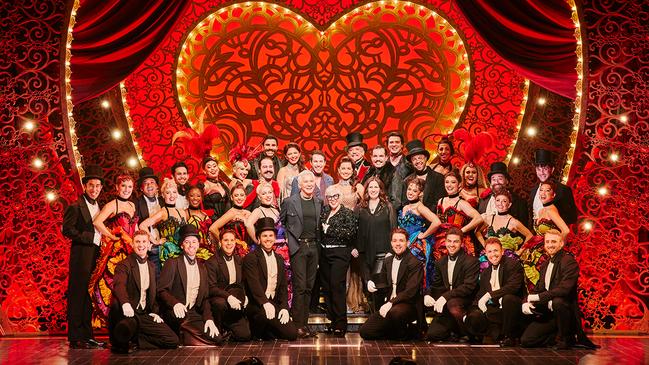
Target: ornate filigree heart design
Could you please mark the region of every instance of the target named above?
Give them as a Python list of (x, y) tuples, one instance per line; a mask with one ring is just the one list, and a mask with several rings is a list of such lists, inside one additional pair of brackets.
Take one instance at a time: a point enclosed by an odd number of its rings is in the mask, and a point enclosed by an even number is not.
[(470, 84), (470, 68), (467, 52), (460, 36), (446, 20), (428, 8), (410, 3), (381, 1), (364, 5), (347, 14), (322, 32), (299, 15), (279, 6), (261, 2), (241, 3), (220, 9), (202, 20), (187, 36), (178, 57), (175, 80), (179, 103), (189, 124), (195, 127), (199, 118), (204, 117), (204, 122), (216, 124), (223, 133), (224, 143), (229, 144), (274, 133), (281, 141), (296, 141), (308, 149), (319, 148), (332, 158), (345, 146), (345, 134), (354, 131), (363, 132), (369, 145), (384, 140), (383, 135), (396, 130), (402, 131), (408, 138), (421, 138), (431, 133), (448, 133), (459, 119), (468, 97)]

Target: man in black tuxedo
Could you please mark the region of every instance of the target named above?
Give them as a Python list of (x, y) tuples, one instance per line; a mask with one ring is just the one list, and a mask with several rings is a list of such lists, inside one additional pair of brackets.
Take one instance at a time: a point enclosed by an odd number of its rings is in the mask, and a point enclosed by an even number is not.
[[(540, 184), (549, 180), (553, 174), (555, 169), (551, 152), (543, 149), (539, 149), (535, 151), (535, 164), (536, 174), (540, 182), (534, 186), (530, 193), (530, 198), (529, 205), (532, 207), (533, 217), (537, 216), (539, 210), (543, 208), (543, 204), (538, 194)], [(554, 203), (558, 210), (561, 217), (567, 225), (574, 224), (577, 220), (577, 210), (573, 194), (572, 189), (564, 184), (558, 183), (556, 185)]]
[(478, 210), (481, 214), (486, 213), (488, 216), (493, 215), (498, 213), (495, 206), (495, 197), (493, 194), (501, 188), (507, 189), (512, 194), (512, 204), (509, 213), (515, 218), (528, 227), (530, 223), (528, 207), (526, 201), (522, 199), (512, 191), (510, 186), (511, 180), (511, 176), (509, 175), (507, 165), (502, 162), (496, 162), (490, 165), (490, 170), (487, 175), (490, 184), (490, 188), (492, 193), (485, 198), (480, 198)]
[(480, 275), (480, 287), (473, 306), (466, 319), (467, 330), (472, 335), (478, 337), (488, 335), (495, 341), (500, 340), (503, 347), (508, 347), (516, 345), (517, 332), (521, 317), (521, 311), (520, 306), (525, 293), (523, 268), (519, 261), (515, 258), (503, 256), (502, 244), (498, 238), (492, 237), (485, 241), (485, 252), (490, 265)]
[(182, 331), (181, 342), (185, 345), (214, 345), (222, 343), (223, 339), (213, 319), (209, 298), (208, 275), (204, 264), (196, 259), (196, 252), (199, 247), (199, 231), (192, 225), (187, 224), (180, 227), (180, 237), (179, 241), (183, 250), (183, 255), (167, 260), (161, 271), (158, 288), (158, 297), (160, 301), (163, 317), (172, 329), (179, 335)]
[(75, 203), (68, 206), (64, 213), (62, 228), (63, 235), (71, 239), (72, 243), (70, 251), (69, 268), (68, 303), (67, 317), (68, 321), (68, 338), (70, 348), (86, 349), (103, 347), (104, 343), (96, 341), (93, 337), (91, 320), (92, 310), (91, 299), (88, 291), (88, 287), (91, 275), (94, 270), (101, 242), (101, 234), (94, 228), (93, 219), (100, 211), (100, 207), (96, 200), (100, 195), (104, 181), (102, 167), (91, 165), (86, 168), (86, 173), (82, 180), (84, 192)]
[(407, 159), (411, 162), (414, 172), (405, 179), (403, 184), (402, 193), (401, 204), (407, 204), (406, 192), (407, 188), (405, 183), (411, 176), (415, 176), (425, 182), (422, 200), (423, 204), (435, 213), (437, 204), (440, 198), (446, 196), (446, 192), (444, 186), (444, 175), (432, 170), (427, 164), (431, 154), (425, 149), (422, 141), (418, 140), (414, 140), (405, 144), (408, 150)]
[(402, 205), (403, 184), (401, 182), (405, 180), (411, 173), (412, 168), (409, 161), (407, 159), (403, 154), (404, 138), (402, 134), (398, 132), (391, 132), (387, 135), (386, 144), (389, 151), (389, 159), (388, 163), (394, 167), (394, 172), (393, 177), (394, 183), (391, 185), (390, 190), (385, 190), (395, 210), (398, 210)]
[(115, 353), (128, 353), (131, 341), (135, 342), (140, 349), (171, 348), (176, 348), (179, 343), (178, 337), (163, 321), (157, 313), (155, 269), (153, 263), (147, 260), (147, 251), (150, 247), (150, 241), (148, 232), (140, 230), (134, 233), (132, 244), (133, 252), (118, 264), (115, 269), (113, 295), (111, 301), (108, 323), (111, 345), (111, 351)]
[[(391, 238), (391, 246), (394, 254), (386, 257), (380, 274), (388, 283), (388, 296), (378, 312), (373, 313), (361, 327), (359, 331), (362, 339), (403, 339), (407, 337), (410, 323), (418, 318), (418, 312), (423, 309), (422, 294), (422, 288), (424, 268), (423, 263), (416, 258), (407, 248), (408, 242), (408, 233), (399, 227), (392, 231)], [(370, 279), (367, 284), (369, 292), (373, 293), (377, 291), (375, 283)]]
[(298, 329), (298, 334), (301, 338), (315, 336), (315, 333), (310, 330), (307, 325), (309, 314), (311, 294), (315, 281), (319, 261), (320, 220), (321, 200), (314, 196), (315, 180), (312, 171), (304, 170), (297, 177), (300, 188), (300, 194), (292, 196), (283, 200), (281, 205), (280, 218), (286, 231), (289, 249), (292, 272), (293, 295), (292, 308), (292, 316)]
[[(154, 170), (150, 167), (143, 167), (139, 172), (139, 177), (137, 183), (140, 188), (142, 195), (135, 201), (136, 213), (138, 218), (138, 222), (142, 222), (157, 212), (165, 205), (163, 197), (158, 196), (159, 178), (155, 175)], [(153, 262), (156, 269), (156, 278), (159, 277), (160, 264), (159, 259), (159, 246), (152, 246), (148, 254), (150, 262)], [(158, 234), (156, 228), (151, 228), (151, 232), (149, 232), (153, 237), (158, 238)]]
[(231, 230), (223, 230), (220, 234), (220, 243), (221, 247), (216, 254), (209, 258), (206, 263), (209, 281), (211, 307), (218, 327), (232, 333), (231, 339), (238, 341), (250, 341), (251, 335), (248, 320), (244, 314), (244, 309), (247, 305), (248, 300), (245, 294), (243, 285), (242, 258), (234, 253), (236, 242), (236, 233)]
[(540, 277), (536, 285), (522, 305), (523, 314), (531, 316), (532, 320), (521, 337), (521, 346), (526, 347), (538, 347), (552, 345), (557, 337), (556, 349), (568, 349), (576, 344), (590, 349), (597, 348), (584, 334), (579, 313), (577, 288), (579, 276), (579, 267), (577, 262), (571, 254), (563, 250), (564, 240), (560, 231), (552, 229), (546, 232), (544, 239), (544, 248), (546, 253), (550, 258), (540, 266)]
[(479, 264), (477, 258), (466, 254), (462, 248), (463, 234), (459, 228), (453, 227), (446, 232), (446, 246), (449, 254), (435, 263), (435, 269), (433, 283), (424, 299), (424, 304), (428, 307), (434, 307), (435, 316), (428, 329), (426, 338), (431, 341), (444, 341), (454, 334), (459, 337), (465, 335), (464, 317), (476, 294), (478, 280)]
[(252, 335), (256, 338), (267, 339), (275, 338), (293, 341), (298, 337), (296, 326), (291, 319), (288, 310), (288, 285), (283, 258), (272, 250), (276, 239), (275, 221), (269, 217), (264, 217), (259, 219), (255, 225), (256, 234), (260, 245), (258, 249), (251, 252), (243, 259), (243, 274), (246, 290), (250, 297), (250, 301), (246, 311), (250, 319)]

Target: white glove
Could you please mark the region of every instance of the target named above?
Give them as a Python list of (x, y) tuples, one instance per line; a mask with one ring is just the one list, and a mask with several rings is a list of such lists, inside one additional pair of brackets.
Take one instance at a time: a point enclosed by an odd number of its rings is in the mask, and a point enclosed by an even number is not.
[(177, 303), (173, 308), (174, 313), (177, 318), (184, 318), (187, 311), (187, 309), (184, 304), (180, 303)]
[(373, 293), (377, 291), (377, 289), (374, 282), (371, 280), (369, 280), (367, 284), (367, 288), (370, 293)]
[(351, 255), (352, 257), (357, 258), (359, 257), (359, 253), (357, 249), (355, 247), (353, 250), (352, 248)]
[(379, 310), (379, 314), (383, 317), (385, 318), (388, 312), (389, 312), (393, 305), (392, 303), (388, 301), (384, 305), (383, 304)]
[(548, 303), (548, 309), (551, 311), (553, 311), (553, 306), (552, 301), (551, 299)]
[(429, 295), (425, 295), (424, 298), (424, 303), (426, 307), (432, 307), (435, 305), (435, 301), (433, 297)]
[(219, 331), (212, 319), (205, 322), (204, 328), (204, 332), (208, 334), (209, 336), (213, 338), (219, 335)]
[(522, 312), (527, 315), (531, 315), (533, 314), (532, 309), (536, 308), (535, 307), (532, 303), (528, 302), (522, 304)]
[(154, 322), (157, 323), (161, 323), (165, 322), (163, 320), (158, 314), (154, 313), (149, 313), (149, 317), (150, 316), (152, 317)]
[(322, 222), (323, 232), (326, 234), (329, 227), (329, 224), (323, 223)]
[(232, 309), (237, 310), (241, 310), (241, 301), (232, 295), (231, 295), (227, 297), (228, 306), (229, 305)]
[(122, 306), (122, 308), (124, 316), (129, 317), (129, 318), (134, 316), (134, 311), (130, 303), (124, 303)]
[(440, 296), (437, 300), (434, 305), (434, 311), (438, 313), (442, 313), (445, 305), (447, 301), (443, 296)]
[(244, 308), (247, 307), (249, 300), (248, 302), (248, 298), (246, 295), (245, 297), (243, 306)]
[(540, 299), (538, 294), (529, 294), (527, 300), (529, 302), (538, 302)]
[(478, 301), (478, 306), (479, 308), (483, 313), (487, 311), (487, 302), (491, 299), (491, 295), (488, 293), (487, 293), (481, 297)]
[(280, 310), (277, 317), (281, 325), (288, 323), (289, 319), (289, 313), (287, 309), (283, 309), (281, 310)]
[(275, 318), (275, 307), (269, 302), (268, 302), (263, 305), (263, 306), (266, 316), (268, 320), (271, 320)]

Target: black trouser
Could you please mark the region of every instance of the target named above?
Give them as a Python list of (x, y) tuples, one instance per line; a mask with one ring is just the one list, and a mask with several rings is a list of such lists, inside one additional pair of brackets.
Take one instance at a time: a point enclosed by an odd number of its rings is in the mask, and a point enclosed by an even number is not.
[(325, 299), (327, 307), (327, 317), (331, 322), (332, 328), (347, 331), (346, 302), (346, 281), (347, 271), (349, 267), (351, 254), (351, 249), (347, 247), (341, 247), (339, 248), (324, 248), (321, 253), (319, 270), (321, 275), (322, 284), (325, 294)]
[(384, 318), (377, 312), (370, 315), (367, 320), (360, 328), (359, 332), (361, 337), (367, 340), (390, 339), (404, 339), (407, 335), (408, 328), (409, 324), (417, 318), (417, 313), (415, 305), (408, 303), (400, 303), (393, 306)]
[(175, 317), (173, 310), (169, 310), (164, 313), (164, 320), (180, 339), (181, 344), (191, 346), (220, 345), (223, 341), (221, 332), (218, 336), (211, 337), (204, 331), (205, 321), (200, 313), (194, 307), (187, 311), (184, 318), (180, 319)]
[(526, 347), (534, 347), (545, 346), (553, 344), (556, 336), (558, 335), (560, 341), (573, 342), (575, 333), (574, 326), (575, 320), (573, 316), (573, 310), (570, 303), (560, 297), (556, 297), (552, 299), (552, 312), (547, 308), (547, 303), (543, 304), (535, 303), (535, 311), (539, 312), (528, 326), (521, 336), (521, 346)]
[(293, 285), (293, 297), (291, 309), (293, 320), (298, 328), (306, 327), (309, 315), (311, 292), (314, 285), (318, 263), (318, 249), (315, 240), (310, 240), (306, 242), (300, 240), (300, 247), (296, 253), (290, 257)]
[(291, 319), (285, 324), (281, 324), (277, 317), (281, 308), (275, 303), (271, 302), (275, 308), (275, 318), (269, 320), (266, 316), (265, 311), (262, 306), (261, 306), (256, 303), (250, 303), (245, 311), (250, 321), (250, 327), (252, 334), (255, 338), (260, 338), (265, 340), (274, 339), (282, 339), (292, 341), (297, 338), (297, 331), (296, 324)]
[(521, 305), (521, 298), (514, 295), (509, 294), (502, 297), (502, 308), (500, 308), (500, 299), (496, 300), (496, 303), (489, 303), (487, 306), (487, 311), (483, 313), (477, 306), (473, 306), (470, 310), (466, 320), (466, 326), (468, 333), (477, 336), (489, 335), (494, 340), (504, 337), (514, 338), (518, 336), (518, 328), (520, 327)]
[(236, 341), (249, 341), (251, 337), (251, 333), (248, 321), (243, 310), (243, 302), (242, 305), (242, 310), (234, 310), (227, 304), (227, 300), (220, 297), (210, 299), (213, 314), (215, 318), (216, 326), (222, 330), (226, 329), (230, 330), (232, 334), (232, 339)]
[(68, 324), (68, 339), (70, 342), (87, 340), (93, 338), (92, 323), (92, 302), (88, 291), (88, 287), (91, 275), (95, 267), (96, 260), (99, 253), (99, 246), (94, 245), (90, 246), (78, 245), (73, 245), (70, 252), (69, 269), (68, 302), (67, 314)]
[(466, 329), (463, 322), (463, 318), (466, 314), (470, 303), (469, 299), (459, 298), (452, 298), (447, 301), (441, 314), (436, 312), (427, 332), (426, 339), (433, 341), (439, 341), (447, 339), (453, 331), (457, 335), (462, 335), (466, 333)]
[(139, 349), (174, 348), (178, 347), (179, 341), (178, 336), (164, 323), (155, 323), (152, 317), (147, 313), (138, 310), (133, 317), (124, 317), (122, 313), (114, 313), (119, 310), (111, 310), (109, 317), (109, 333), (111, 345), (114, 349), (128, 350), (130, 341), (137, 341)]

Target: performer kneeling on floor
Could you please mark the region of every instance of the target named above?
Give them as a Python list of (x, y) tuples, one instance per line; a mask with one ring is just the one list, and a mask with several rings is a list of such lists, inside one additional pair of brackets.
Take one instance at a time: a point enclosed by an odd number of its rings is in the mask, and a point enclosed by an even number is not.
[[(134, 233), (132, 244), (133, 252), (118, 264), (115, 269), (113, 293), (108, 321), (111, 346), (111, 351), (115, 353), (127, 353), (136, 346), (141, 349), (170, 348), (176, 348), (179, 343), (178, 337), (163, 321), (157, 313), (155, 267), (153, 263), (148, 261), (147, 252), (150, 248), (149, 235), (147, 231), (139, 230)], [(135, 346), (130, 346), (133, 341)]]
[(220, 243), (221, 247), (216, 254), (206, 261), (209, 281), (211, 307), (218, 327), (231, 333), (231, 339), (237, 341), (249, 341), (251, 337), (249, 324), (244, 312), (248, 302), (243, 285), (242, 258), (234, 253), (236, 242), (236, 233), (232, 230), (225, 230), (221, 232)]
[[(392, 231), (391, 238), (392, 255), (386, 257), (380, 275), (385, 276), (387, 281), (390, 294), (385, 304), (381, 306), (378, 312), (373, 313), (361, 327), (359, 332), (363, 339), (403, 339), (407, 337), (410, 324), (418, 318), (418, 311), (423, 309), (422, 303), (423, 263), (416, 258), (408, 249), (408, 232), (401, 228), (397, 228)], [(369, 293), (378, 291), (374, 282), (370, 280), (367, 285)], [(411, 327), (417, 334), (417, 327)]]
[(160, 274), (158, 294), (163, 310), (163, 318), (179, 336), (183, 345), (213, 345), (220, 344), (223, 340), (213, 319), (209, 299), (208, 277), (207, 270), (202, 262), (197, 262), (196, 253), (199, 247), (199, 231), (192, 225), (185, 224), (179, 228), (180, 237), (179, 241), (184, 253), (179, 257), (168, 259), (165, 263)]
[(295, 340), (297, 336), (297, 329), (290, 317), (288, 309), (288, 288), (283, 258), (272, 250), (276, 240), (275, 220), (270, 217), (262, 217), (255, 223), (255, 231), (261, 247), (251, 252), (243, 259), (243, 274), (246, 291), (250, 296), (250, 302), (247, 308), (246, 312), (251, 324), (252, 337), (266, 339), (276, 339)]

